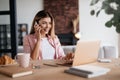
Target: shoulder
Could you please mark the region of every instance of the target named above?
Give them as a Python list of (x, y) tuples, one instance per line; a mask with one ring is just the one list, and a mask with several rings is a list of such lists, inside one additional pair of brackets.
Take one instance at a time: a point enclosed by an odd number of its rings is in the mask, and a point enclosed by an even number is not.
[(32, 34), (27, 34), (29, 35), (25, 35), (23, 39), (34, 39), (36, 37)]
[(52, 37), (48, 35), (48, 39), (56, 40), (60, 40), (59, 39), (57, 35), (53, 38)]
[(50, 36), (49, 35), (48, 39), (50, 43), (54, 43), (56, 45), (60, 44), (60, 41), (57, 35), (53, 38)]

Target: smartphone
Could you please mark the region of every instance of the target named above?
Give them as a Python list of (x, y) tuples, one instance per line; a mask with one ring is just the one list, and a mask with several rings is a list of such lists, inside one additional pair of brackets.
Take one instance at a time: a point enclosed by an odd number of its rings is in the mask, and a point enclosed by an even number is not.
[(44, 27), (40, 24), (39, 23), (38, 21), (34, 22), (41, 27), (41, 30), (46, 31), (46, 27)]

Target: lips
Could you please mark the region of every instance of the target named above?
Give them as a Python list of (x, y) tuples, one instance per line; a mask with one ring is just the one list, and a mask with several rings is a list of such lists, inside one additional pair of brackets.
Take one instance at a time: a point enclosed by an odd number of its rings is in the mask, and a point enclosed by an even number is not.
[(46, 28), (44, 29), (45, 33), (48, 33), (50, 31), (48, 30), (50, 29)]

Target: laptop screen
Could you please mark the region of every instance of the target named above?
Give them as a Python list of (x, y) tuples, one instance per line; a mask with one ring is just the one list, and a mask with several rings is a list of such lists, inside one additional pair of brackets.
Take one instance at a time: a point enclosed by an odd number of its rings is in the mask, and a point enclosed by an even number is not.
[(75, 54), (72, 66), (77, 66), (83, 64), (85, 64), (97, 61), (99, 51), (100, 45), (100, 40), (95, 40), (97, 41), (78, 41), (76, 47)]

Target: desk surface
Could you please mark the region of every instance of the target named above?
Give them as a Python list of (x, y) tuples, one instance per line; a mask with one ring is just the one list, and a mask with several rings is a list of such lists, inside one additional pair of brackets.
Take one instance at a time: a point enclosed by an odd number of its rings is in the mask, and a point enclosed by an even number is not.
[[(33, 69), (33, 73), (34, 74), (25, 76), (14, 78), (12, 78), (2, 74), (0, 74), (0, 79), (3, 80), (119, 80), (120, 78), (120, 64), (117, 63), (120, 63), (120, 59), (116, 59), (114, 60), (110, 63), (103, 63), (95, 62), (97, 63), (92, 63), (90, 64), (97, 65), (109, 68), (112, 70), (105, 75), (99, 76), (100, 77), (89, 78), (85, 78), (78, 76), (70, 74), (64, 73), (64, 70), (70, 68), (66, 66), (60, 66), (60, 65), (57, 67), (55, 67), (44, 65), (41, 64), (41, 68), (39, 69)], [(46, 62), (50, 62), (52, 61), (48, 61)], [(54, 63), (54, 61), (51, 62)]]

